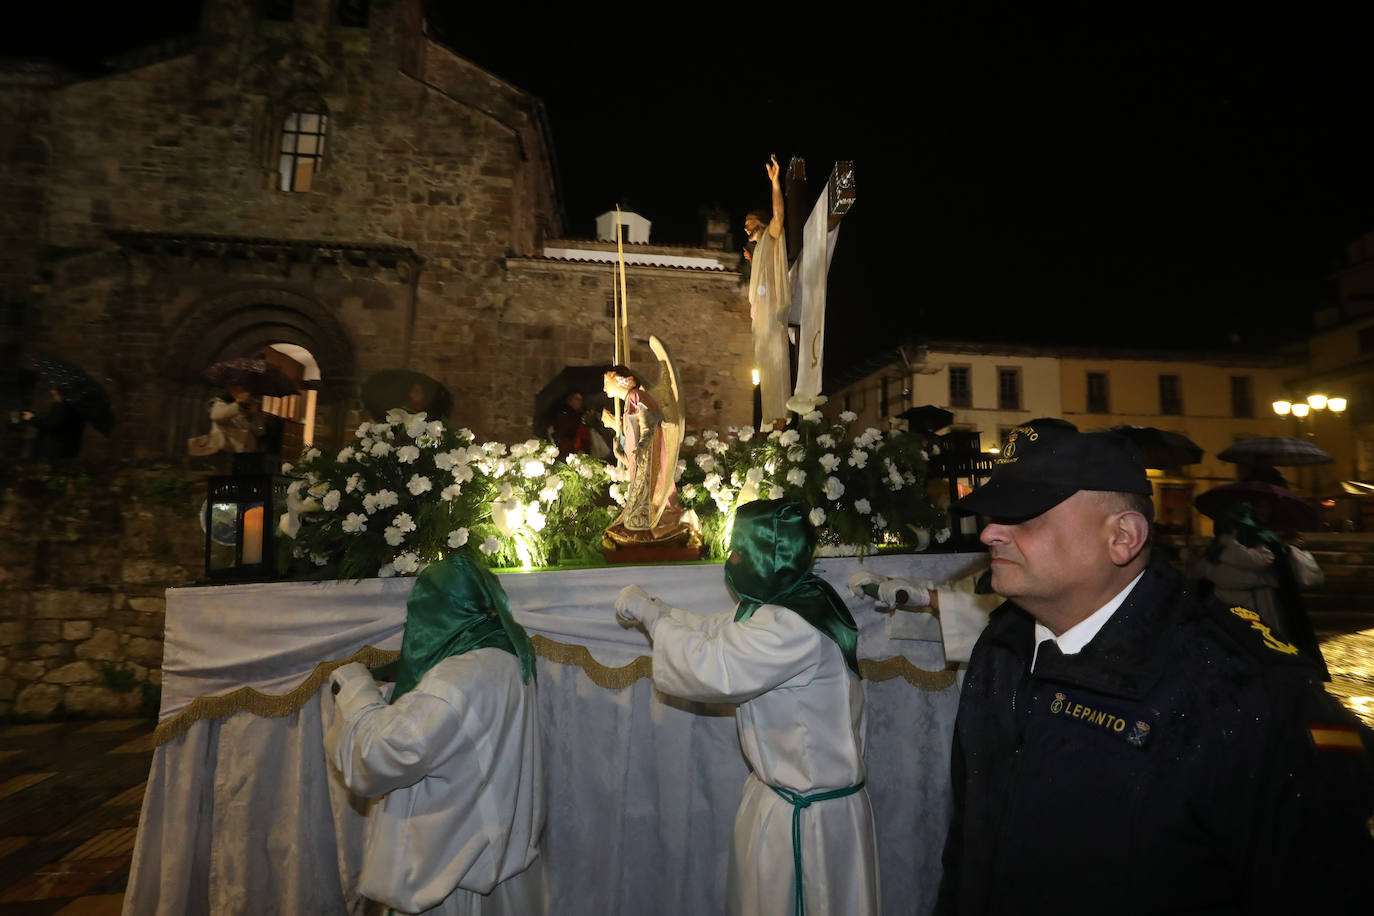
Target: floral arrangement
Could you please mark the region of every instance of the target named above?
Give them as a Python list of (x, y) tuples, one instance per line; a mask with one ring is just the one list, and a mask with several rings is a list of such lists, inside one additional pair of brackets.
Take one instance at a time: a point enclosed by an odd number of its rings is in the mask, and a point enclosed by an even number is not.
[(944, 514), (929, 501), (925, 488), (925, 473), (929, 457), (923, 436), (897, 431), (884, 432), (872, 427), (851, 438), (847, 428), (858, 418), (852, 411), (841, 412), (838, 423), (828, 422), (816, 408), (824, 398), (805, 403), (797, 428), (764, 433), (747, 426), (723, 436), (712, 430), (684, 439), (684, 446), (700, 448), (679, 462), (679, 492), (683, 503), (697, 511), (712, 556), (723, 557), (733, 511), (739, 504), (758, 498), (792, 498), (811, 506), (810, 520), (820, 533), (823, 554), (866, 554), (885, 547), (924, 547), (932, 538), (941, 543), (950, 537)]
[(577, 459), (560, 463), (556, 446), (536, 439), (510, 446), (496, 442), (476, 443), (469, 429), (452, 430), (424, 414), (392, 409), (383, 422), (361, 424), (352, 443), (331, 456), (311, 448), (295, 468), (283, 468), (300, 476), (288, 494), (291, 511), (282, 521), (297, 574), (312, 578), (356, 578), (415, 574), (426, 565), (454, 551), (472, 551), (489, 565), (533, 567), (589, 561), (614, 513), (603, 497), (610, 479), (600, 461)]

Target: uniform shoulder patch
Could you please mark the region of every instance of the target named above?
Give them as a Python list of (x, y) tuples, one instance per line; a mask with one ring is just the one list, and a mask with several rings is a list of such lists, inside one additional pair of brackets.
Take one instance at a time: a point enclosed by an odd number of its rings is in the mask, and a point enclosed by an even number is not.
[(1260, 635), (1263, 645), (1271, 651), (1288, 656), (1295, 656), (1299, 653), (1297, 647), (1278, 638), (1262, 620), (1257, 612), (1240, 606), (1233, 606), (1229, 610), (1232, 615), (1248, 623), (1251, 629)]

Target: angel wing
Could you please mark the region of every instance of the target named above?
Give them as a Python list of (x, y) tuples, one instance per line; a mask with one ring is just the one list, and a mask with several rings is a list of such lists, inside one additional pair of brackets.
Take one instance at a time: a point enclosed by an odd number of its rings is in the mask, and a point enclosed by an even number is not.
[(663, 446), (664, 473), (655, 482), (653, 525), (657, 525), (668, 502), (669, 491), (674, 481), (675, 472), (685, 427), (681, 406), (679, 381), (675, 366), (665, 344), (657, 337), (651, 335), (649, 339), (650, 348), (659, 364), (660, 371), (657, 384), (650, 389), (651, 396), (655, 399), (663, 416), (661, 431)]

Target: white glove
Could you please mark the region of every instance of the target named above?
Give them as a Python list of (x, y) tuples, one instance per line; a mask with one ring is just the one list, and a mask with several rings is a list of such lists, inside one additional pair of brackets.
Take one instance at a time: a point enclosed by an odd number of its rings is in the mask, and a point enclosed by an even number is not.
[[(914, 607), (922, 607), (929, 605), (929, 591), (924, 587), (907, 579), (899, 578), (887, 578), (879, 585), (877, 603), (891, 607), (899, 605)], [(899, 592), (906, 593), (899, 600)]]
[(615, 606), (617, 618), (622, 622), (630, 625), (639, 624), (647, 631), (651, 630), (653, 624), (663, 612), (663, 606), (659, 600), (650, 596), (643, 588), (636, 584), (631, 584), (623, 588), (616, 599)]
[(852, 575), (848, 580), (847, 584), (851, 594), (857, 597), (865, 597), (863, 590), (863, 586), (868, 585), (880, 584), (884, 578), (874, 574), (866, 570), (861, 569)]

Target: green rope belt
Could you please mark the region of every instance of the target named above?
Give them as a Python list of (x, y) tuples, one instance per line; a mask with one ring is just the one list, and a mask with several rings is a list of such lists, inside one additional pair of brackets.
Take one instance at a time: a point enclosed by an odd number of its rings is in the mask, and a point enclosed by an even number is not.
[(795, 916), (804, 916), (805, 911), (800, 826), (801, 811), (815, 802), (846, 797), (855, 794), (865, 787), (865, 780), (855, 785), (835, 790), (804, 795), (783, 787), (768, 785), (773, 791), (793, 806), (792, 829), (792, 841), (794, 858)]

